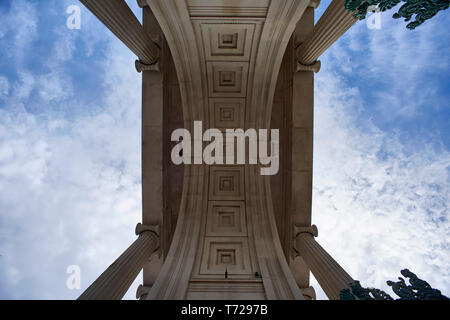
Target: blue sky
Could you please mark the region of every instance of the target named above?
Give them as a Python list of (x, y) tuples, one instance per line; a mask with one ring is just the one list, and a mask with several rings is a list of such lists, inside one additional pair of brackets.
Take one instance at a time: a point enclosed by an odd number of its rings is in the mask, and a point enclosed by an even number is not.
[[(74, 299), (82, 292), (66, 289), (67, 266), (80, 265), (83, 290), (135, 239), (133, 230), (141, 215), (140, 174), (140, 75), (134, 70), (134, 55), (87, 11), (77, 1), (45, 0), (0, 1), (0, 198), (0, 299)], [(382, 14), (381, 30), (369, 30), (364, 21), (356, 24), (321, 57), (322, 69), (316, 77), (313, 222), (319, 226), (319, 241), (362, 285), (386, 288), (385, 281), (399, 276), (400, 269), (407, 267), (450, 296), (450, 270), (448, 204), (450, 193), (450, 107), (449, 35), (444, 26), (450, 25), (450, 15), (448, 9), (413, 31), (407, 29), (404, 21), (391, 19), (392, 10)], [(71, 3), (82, 7), (81, 30), (68, 30), (66, 9)], [(318, 18), (330, 1), (323, 1), (316, 13)], [(133, 298), (139, 277), (126, 297)], [(135, 1), (127, 1), (138, 16), (139, 12)], [(318, 298), (326, 297), (316, 284)]]

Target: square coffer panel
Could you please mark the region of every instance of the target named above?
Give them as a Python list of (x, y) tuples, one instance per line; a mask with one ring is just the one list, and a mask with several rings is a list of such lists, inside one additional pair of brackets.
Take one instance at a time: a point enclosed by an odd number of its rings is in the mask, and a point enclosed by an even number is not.
[(210, 169), (209, 196), (209, 200), (232, 200), (234, 201), (245, 200), (244, 179), (244, 166), (212, 166)]

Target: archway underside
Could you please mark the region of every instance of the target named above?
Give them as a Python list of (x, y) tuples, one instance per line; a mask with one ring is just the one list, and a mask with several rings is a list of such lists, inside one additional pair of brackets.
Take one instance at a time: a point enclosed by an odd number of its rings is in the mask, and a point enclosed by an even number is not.
[[(160, 273), (146, 299), (304, 299), (288, 265), (279, 240), (273, 209), (270, 186), (270, 176), (261, 176), (259, 165), (226, 166), (185, 165), (183, 192), (177, 225), (170, 249)], [(241, 128), (270, 129), (272, 103), (279, 70), (286, 47), (297, 23), (310, 1), (300, 0), (255, 1), (251, 0), (227, 1), (225, 6), (223, 1), (199, 0), (147, 0), (166, 37), (176, 67), (182, 99), (185, 128), (194, 133), (193, 121), (202, 121), (204, 129), (211, 128), (226, 129)]]

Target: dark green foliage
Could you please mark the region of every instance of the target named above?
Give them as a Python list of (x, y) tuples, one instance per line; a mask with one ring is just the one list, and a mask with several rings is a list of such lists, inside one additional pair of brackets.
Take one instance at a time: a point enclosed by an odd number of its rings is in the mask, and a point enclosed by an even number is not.
[[(440, 291), (431, 287), (427, 282), (419, 278), (407, 269), (405, 269), (400, 272), (405, 278), (409, 279), (409, 286), (403, 277), (399, 277), (397, 282), (387, 281), (388, 284), (399, 298), (398, 300), (450, 300), (447, 296), (442, 295)], [(354, 282), (349, 284), (350, 288), (341, 290), (340, 295), (340, 300), (395, 300), (388, 294), (381, 290), (373, 288), (363, 288), (358, 280)]]
[(403, 18), (407, 21), (410, 21), (414, 15), (415, 20), (407, 24), (407, 28), (414, 29), (425, 21), (435, 16), (440, 11), (448, 9), (450, 4), (450, 0), (347, 0), (344, 7), (349, 11), (353, 12), (354, 16), (360, 20), (365, 19), (368, 12), (368, 8), (371, 6), (377, 6), (382, 11), (386, 11), (396, 6), (401, 2), (405, 3), (399, 8), (398, 12), (393, 15), (394, 19)]

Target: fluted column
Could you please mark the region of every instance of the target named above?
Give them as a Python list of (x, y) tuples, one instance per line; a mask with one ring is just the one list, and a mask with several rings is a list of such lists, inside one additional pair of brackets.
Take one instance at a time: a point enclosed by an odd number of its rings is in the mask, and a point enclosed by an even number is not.
[(312, 227), (302, 228), (295, 228), (295, 249), (305, 261), (322, 288), (330, 300), (339, 300), (339, 294), (341, 290), (348, 287), (348, 284), (354, 282), (354, 281), (351, 277), (314, 239), (318, 234), (317, 227), (313, 225)]
[(124, 0), (80, 0), (95, 16), (119, 38), (134, 54), (136, 54), (143, 64), (147, 65), (151, 65), (157, 62), (159, 55), (159, 49), (156, 44), (152, 41), (149, 35), (145, 32), (143, 27)]
[(323, 52), (324, 52), (350, 28), (357, 20), (357, 19), (353, 17), (352, 13), (345, 9), (345, 0), (333, 0), (321, 17), (315, 26), (313, 32), (309, 38), (298, 47), (297, 52), (297, 59), (302, 65), (309, 66), (314, 64)]
[(137, 240), (95, 281), (78, 299), (81, 300), (121, 300), (145, 264), (151, 256), (159, 247), (158, 232), (157, 228), (139, 224), (136, 228), (136, 232), (139, 236)]
[[(310, 6), (306, 8), (293, 33), (293, 45), (291, 58), (292, 63), (290, 71), (292, 74), (291, 82), (292, 86), (290, 95), (289, 96), (292, 100), (291, 113), (287, 122), (290, 126), (288, 132), (290, 136), (288, 140), (290, 145), (290, 157), (288, 164), (289, 169), (287, 183), (287, 191), (291, 194), (288, 196), (290, 220), (286, 222), (289, 227), (291, 224), (300, 225), (311, 225), (312, 186), (313, 160), (314, 94), (314, 72), (304, 70), (295, 72), (295, 48), (301, 43), (311, 34), (314, 27), (314, 17), (315, 13), (312, 1)], [(289, 263), (292, 271), (300, 288), (305, 288), (309, 287), (310, 281), (310, 270), (303, 260), (293, 255), (289, 255)], [(289, 237), (292, 236), (290, 232)], [(306, 294), (304, 294), (306, 300)]]

